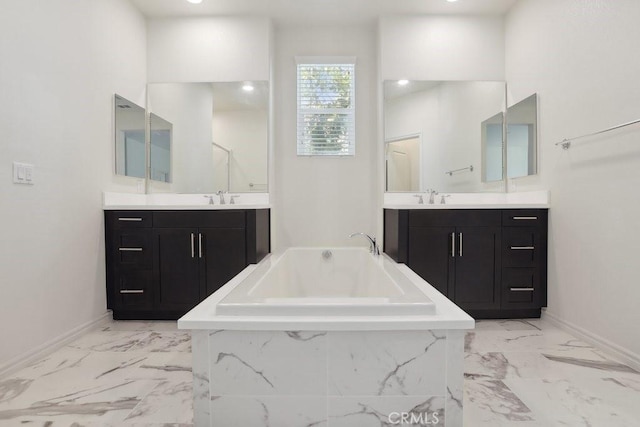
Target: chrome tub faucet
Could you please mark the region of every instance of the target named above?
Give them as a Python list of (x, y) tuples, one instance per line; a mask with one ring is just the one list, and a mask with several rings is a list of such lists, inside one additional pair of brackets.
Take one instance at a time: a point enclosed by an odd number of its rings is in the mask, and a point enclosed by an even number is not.
[(372, 237), (365, 233), (360, 232), (356, 232), (349, 235), (349, 238), (353, 238), (355, 236), (362, 236), (368, 239), (370, 245), (369, 250), (370, 253), (377, 256), (380, 255), (380, 252), (376, 242), (376, 238)]

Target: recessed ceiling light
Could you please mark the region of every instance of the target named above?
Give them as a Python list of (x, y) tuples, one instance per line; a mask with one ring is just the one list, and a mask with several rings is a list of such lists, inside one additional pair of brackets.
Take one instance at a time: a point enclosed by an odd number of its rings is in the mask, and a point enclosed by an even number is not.
[(408, 80), (404, 79), (400, 80), (398, 80), (397, 84), (401, 86), (404, 86), (408, 84), (409, 82)]
[(455, 2), (458, 0), (446, 0), (449, 2)]
[(203, 0), (186, 0), (190, 3), (194, 4), (198, 4), (202, 3)]
[(243, 90), (247, 92), (252, 92), (254, 90), (254, 86), (250, 84), (244, 84), (242, 87)]

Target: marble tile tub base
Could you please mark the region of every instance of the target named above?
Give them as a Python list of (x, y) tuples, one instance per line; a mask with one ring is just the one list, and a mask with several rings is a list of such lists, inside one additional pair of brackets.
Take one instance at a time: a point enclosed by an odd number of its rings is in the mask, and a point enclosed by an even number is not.
[(245, 427), (289, 426), (294, 427), (325, 427), (398, 425), (462, 427), (464, 331), (452, 330), (408, 331), (234, 331), (226, 330), (192, 332), (194, 413), (194, 426), (241, 425)]

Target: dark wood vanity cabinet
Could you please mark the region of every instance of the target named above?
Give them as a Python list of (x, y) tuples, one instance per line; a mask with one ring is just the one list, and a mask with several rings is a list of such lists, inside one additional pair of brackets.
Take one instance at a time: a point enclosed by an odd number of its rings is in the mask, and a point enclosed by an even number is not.
[(546, 306), (546, 259), (547, 211), (543, 209), (529, 210), (463, 209), (434, 209), (398, 210), (384, 209), (384, 251), (398, 262), (404, 263), (433, 286), (463, 309), (477, 318), (539, 317), (541, 307)]
[(107, 252), (107, 290), (108, 308), (113, 309), (114, 319), (177, 319), (223, 285), (249, 264), (258, 262), (270, 252), (269, 209), (254, 210), (151, 211), (105, 211)]

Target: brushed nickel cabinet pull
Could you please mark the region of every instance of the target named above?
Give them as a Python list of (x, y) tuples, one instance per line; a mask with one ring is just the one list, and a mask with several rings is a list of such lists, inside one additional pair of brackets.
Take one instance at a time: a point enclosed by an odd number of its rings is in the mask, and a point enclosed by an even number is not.
[(452, 258), (455, 257), (455, 232), (451, 233), (451, 256)]
[(122, 217), (117, 219), (120, 221), (136, 222), (140, 222), (143, 221), (143, 218), (135, 217)]
[(124, 252), (142, 252), (143, 250), (143, 248), (133, 247), (123, 247), (119, 248), (119, 251)]
[(199, 246), (199, 258), (202, 258), (203, 254), (202, 247), (202, 233), (200, 233), (198, 234)]
[(524, 287), (511, 287), (510, 290), (514, 292), (533, 292), (534, 290), (534, 288)]
[(511, 246), (510, 249), (513, 250), (533, 250), (536, 248), (533, 246)]
[(463, 255), (463, 235), (462, 231), (459, 235), (459, 256), (462, 257)]
[(514, 215), (513, 220), (536, 220), (539, 218), (536, 216), (515, 216)]
[(144, 292), (144, 290), (138, 289), (134, 289), (128, 290), (130, 289), (123, 289), (125, 290), (120, 290), (120, 294), (143, 294)]
[(195, 245), (194, 243), (195, 237), (194, 233), (191, 233), (191, 254), (192, 258), (195, 258)]

